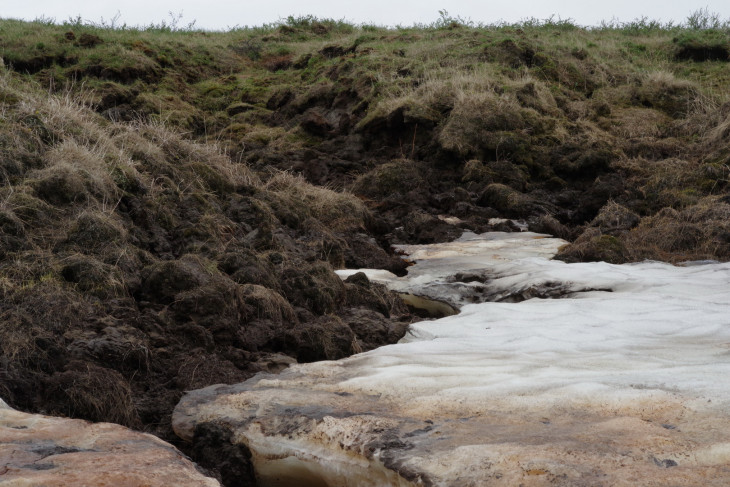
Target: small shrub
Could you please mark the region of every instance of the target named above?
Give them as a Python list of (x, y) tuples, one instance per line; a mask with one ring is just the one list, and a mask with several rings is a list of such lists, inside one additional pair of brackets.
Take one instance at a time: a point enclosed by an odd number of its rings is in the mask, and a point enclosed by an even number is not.
[(719, 14), (715, 12), (710, 12), (708, 6), (694, 11), (687, 17), (685, 24), (689, 29), (698, 30), (719, 29), (728, 25), (722, 22)]
[(344, 20), (337, 20), (326, 18), (320, 18), (310, 15), (304, 15), (300, 16), (289, 16), (282, 22), (280, 22), (278, 30), (283, 34), (310, 33), (318, 36), (327, 37), (332, 33), (347, 34), (354, 32), (354, 26), (348, 23)]

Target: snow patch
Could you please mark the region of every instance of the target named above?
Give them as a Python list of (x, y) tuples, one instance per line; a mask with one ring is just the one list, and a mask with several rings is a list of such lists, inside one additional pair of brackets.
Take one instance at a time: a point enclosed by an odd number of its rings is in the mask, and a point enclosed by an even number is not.
[[(634, 485), (639, 478), (642, 484), (725, 486), (730, 479), (730, 264), (708, 263), (679, 267), (657, 262), (623, 265), (600, 263), (568, 264), (548, 259), (563, 242), (533, 233), (466, 235), (455, 242), (433, 246), (402, 246), (416, 263), (405, 278), (370, 273), (393, 289), (429, 296), (433, 292), (444, 292), (462, 307), (459, 315), (414, 324), (401, 342), (339, 361), (294, 365), (276, 378), (255, 378), (225, 395), (217, 396), (206, 405), (204, 417), (210, 419), (218, 407), (230, 422), (230, 403), (244, 401), (251, 412), (240, 433), (252, 446), (263, 440), (250, 434), (250, 423), (280, 425), (282, 420), (273, 409), (290, 411), (305, 426), (292, 433), (270, 425), (264, 437), (295, 443), (276, 454), (316, 464), (324, 485), (337, 485), (343, 456), (360, 455), (377, 471), (391, 470), (407, 480), (438, 485), (481, 485), (498, 480), (504, 485), (542, 485), (546, 479), (555, 479), (556, 485)], [(527, 299), (521, 303), (495, 302), (468, 304), (461, 293), (470, 286), (486, 288), (485, 296), (509, 295), (549, 285), (561, 287), (563, 299)], [(459, 273), (481, 278), (458, 283), (452, 278)], [(358, 485), (381, 485), (380, 481), (363, 479)], [(317, 455), (304, 458), (303, 450)]]

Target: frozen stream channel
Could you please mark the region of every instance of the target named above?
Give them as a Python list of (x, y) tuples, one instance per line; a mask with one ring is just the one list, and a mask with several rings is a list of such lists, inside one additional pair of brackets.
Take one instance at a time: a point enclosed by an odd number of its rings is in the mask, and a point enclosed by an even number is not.
[[(652, 262), (624, 266), (601, 263), (571, 264), (548, 260), (564, 242), (528, 233), (467, 235), (455, 243), (403, 248), (416, 263), (405, 279), (379, 271), (367, 271), (370, 277), (403, 292), (437, 297), (463, 307), (459, 315), (414, 324), (402, 342), (339, 361), (294, 365), (279, 375), (259, 375), (240, 385), (209, 387), (186, 394), (172, 417), (177, 434), (191, 440), (196, 424), (212, 422), (232, 430), (234, 440), (249, 447), (261, 486), (387, 486), (391, 485), (498, 486), (714, 486), (730, 486), (730, 264), (711, 263), (678, 267)], [(483, 298), (521, 302), (468, 303)]]

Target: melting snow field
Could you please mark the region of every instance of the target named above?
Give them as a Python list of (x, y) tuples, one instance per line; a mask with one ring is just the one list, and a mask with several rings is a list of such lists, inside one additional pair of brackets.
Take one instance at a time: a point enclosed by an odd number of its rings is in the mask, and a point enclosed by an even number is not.
[[(598, 263), (570, 264), (547, 260), (565, 242), (528, 233), (469, 235), (449, 244), (404, 248), (417, 263), (405, 279), (379, 271), (367, 271), (370, 277), (398, 290), (441, 298), (463, 306), (460, 315), (414, 324), (402, 342), (340, 361), (296, 365), (277, 376), (261, 375), (236, 386), (214, 386), (187, 394), (172, 418), (177, 433), (189, 439), (196, 423), (214, 421), (232, 428), (237, 439), (251, 448), (262, 485), (318, 485), (341, 486), (382, 485), (679, 486), (730, 486), (730, 264), (709, 263), (680, 267), (654, 262), (629, 265)], [(546, 294), (556, 298), (465, 304), (481, 295), (493, 300)], [(452, 277), (459, 273), (472, 276), (461, 280)]]

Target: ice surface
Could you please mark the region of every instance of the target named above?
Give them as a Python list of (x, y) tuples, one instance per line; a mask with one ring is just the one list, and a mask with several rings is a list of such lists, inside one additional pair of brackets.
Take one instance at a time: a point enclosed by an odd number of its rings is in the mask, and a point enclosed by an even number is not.
[[(415, 264), (408, 268), (407, 276), (399, 277), (389, 271), (374, 269), (339, 270), (336, 273), (344, 280), (356, 272), (364, 272), (370, 280), (384, 284), (394, 291), (416, 295), (446, 302), (453, 306), (459, 307), (464, 304), (477, 301), (495, 300), (494, 292), (484, 287), (483, 281), (492, 278), (490, 268), (498, 263), (503, 263), (530, 257), (551, 258), (560, 247), (568, 243), (563, 240), (530, 232), (512, 233), (494, 232), (478, 235), (466, 231), (460, 238), (452, 242), (429, 245), (396, 245), (396, 250), (407, 255)], [(456, 275), (474, 273), (479, 279), (466, 280), (455, 278)]]
[[(404, 247), (417, 263), (405, 278), (378, 276), (391, 287), (417, 292), (439, 289), (455, 294), (460, 288), (448, 279), (458, 273), (475, 272), (484, 277), (485, 296), (506, 296), (525, 289), (560, 288), (562, 299), (528, 299), (520, 303), (492, 302), (463, 305), (460, 315), (413, 324), (402, 342), (339, 361), (293, 366), (279, 376), (260, 376), (238, 386), (192, 392), (175, 411), (179, 430), (188, 430), (195, 421), (238, 418), (237, 434), (270, 453), (258, 457), (261, 466), (270, 458), (295, 458), (314, 466), (323, 485), (388, 485), (353, 467), (351, 484), (334, 474), (350, 467), (350, 457), (369, 462), (369, 469), (394, 471), (411, 485), (715, 485), (730, 486), (730, 264), (709, 263), (684, 267), (655, 262), (627, 265), (600, 263), (570, 264), (547, 260), (563, 241), (525, 233), (470, 235), (450, 244)], [(261, 480), (275, 486), (276, 473), (269, 470)]]

